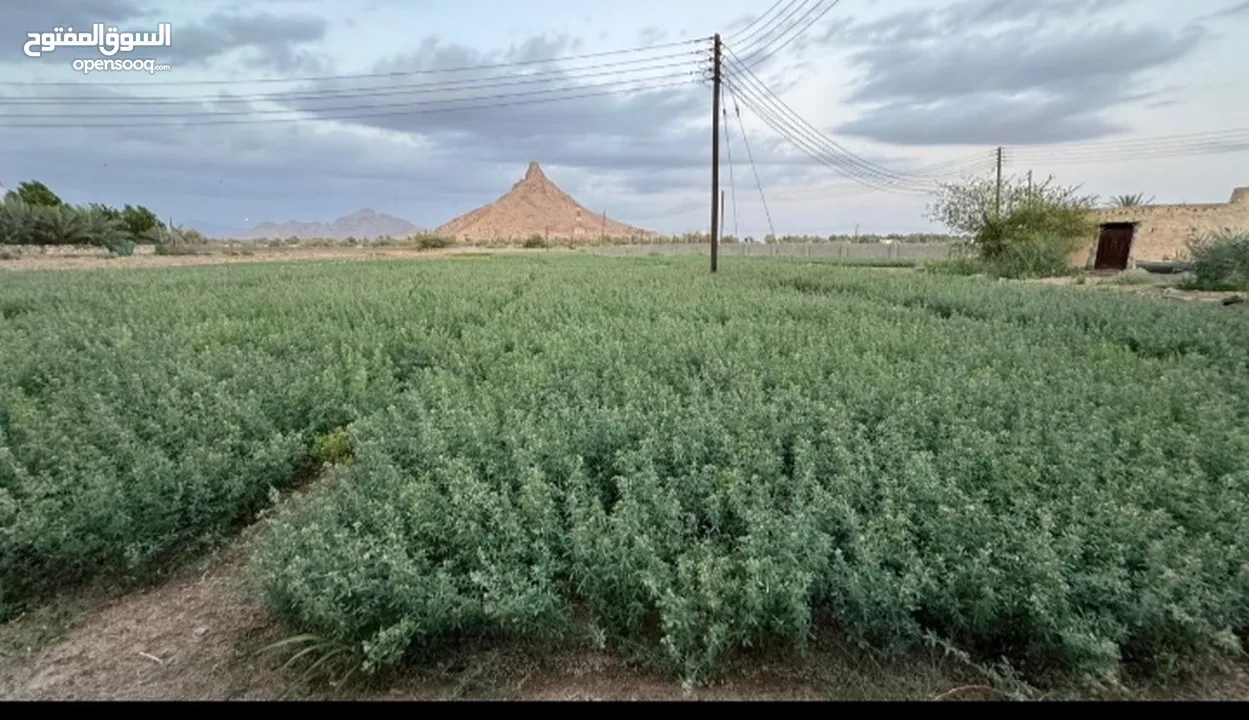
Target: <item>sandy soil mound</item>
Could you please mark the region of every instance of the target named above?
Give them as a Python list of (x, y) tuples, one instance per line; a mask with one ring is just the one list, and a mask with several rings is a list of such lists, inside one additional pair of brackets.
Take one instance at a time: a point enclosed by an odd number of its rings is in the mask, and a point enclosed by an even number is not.
[(548, 179), (537, 162), (531, 162), (524, 178), (515, 184), (510, 191), (494, 202), (453, 219), (435, 230), (433, 234), (460, 240), (489, 240), (494, 239), (521, 240), (536, 236), (554, 240), (566, 240), (590, 242), (606, 238), (651, 237), (656, 233), (631, 226), (585, 208)]

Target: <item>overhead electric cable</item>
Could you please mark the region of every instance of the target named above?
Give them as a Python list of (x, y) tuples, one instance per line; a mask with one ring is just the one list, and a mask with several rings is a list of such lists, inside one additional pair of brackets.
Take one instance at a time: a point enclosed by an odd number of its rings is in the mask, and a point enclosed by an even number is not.
[[(821, 155), (820, 160), (847, 176), (882, 190), (928, 187), (933, 179), (945, 174), (942, 166), (951, 167), (960, 161), (948, 161), (933, 168), (925, 168), (906, 173), (890, 170), (858, 156), (838, 144), (798, 115), (747, 68), (742, 65), (734, 52), (729, 48), (727, 58), (730, 70), (728, 81), (734, 84), (735, 94), (776, 131), (809, 154), (814, 153)], [(972, 162), (980, 162), (982, 157), (978, 156)]]
[[(656, 63), (657, 60), (667, 60), (698, 54), (686, 52), (638, 61), (622, 61), (568, 69), (560, 68), (512, 76), (498, 76), (457, 80), (440, 80), (404, 85), (394, 85), (354, 88), (327, 88), (250, 94), (177, 96), (128, 95), (115, 97), (81, 96), (57, 96), (5, 97), (5, 106), (40, 105), (64, 102), (73, 104), (77, 107), (87, 105), (179, 105), (209, 103), (247, 103), (267, 101), (370, 97), (380, 95), (393, 96), (397, 94), (447, 92), (512, 87), (522, 85), (573, 81), (585, 78), (608, 75), (612, 76), (691, 66), (689, 59), (679, 62)], [(623, 67), (640, 62), (648, 63), (637, 67)]]
[[(635, 94), (690, 85), (695, 82), (687, 78), (658, 84), (647, 84), (628, 88), (602, 89), (621, 84), (611, 82), (564, 89), (569, 90), (598, 89), (594, 91), (506, 102), (431, 108), (420, 105), (400, 103), (401, 109), (373, 112), (376, 106), (360, 108), (337, 108), (327, 111), (336, 113), (289, 118), (245, 118), (221, 120), (210, 117), (191, 116), (169, 122), (130, 121), (115, 123), (102, 123), (97, 120), (89, 122), (61, 122), (4, 123), (6, 128), (67, 128), (90, 129), (106, 127), (172, 127), (267, 124), (289, 122), (356, 120), (385, 117), (397, 117), (515, 107), (615, 95)], [(497, 98), (506, 96), (494, 95), (475, 99)], [(514, 93), (513, 97), (535, 93)], [(1, 121), (6, 115), (0, 114)], [(286, 111), (296, 113), (301, 110)]]
[[(297, 77), (217, 80), (180, 80), (144, 82), (144, 86), (162, 86), (229, 85), (321, 82), (326, 81), (417, 76), (511, 68), (638, 53), (710, 42), (711, 38), (706, 37), (647, 46), (574, 55), (503, 62), (448, 68)], [(20, 85), (45, 87), (85, 85), (80, 81), (61, 81), (53, 82), (0, 80), (2, 86), (16, 86)], [(134, 87), (134, 81), (99, 82), (92, 80), (90, 86), (119, 86)]]
[(721, 93), (722, 97), (721, 104), (721, 110), (723, 114), (723, 122), (725, 146), (727, 155), (730, 187), (729, 191), (732, 201), (734, 229), (733, 238), (739, 238), (738, 210), (736, 198), (736, 192), (734, 174), (734, 165), (732, 157), (730, 138), (730, 125), (728, 121), (727, 105), (723, 100), (724, 90), (722, 86)]
[[(757, 33), (759, 30), (751, 31), (758, 23), (768, 16), (779, 6), (785, 1), (783, 0), (776, 0), (765, 12), (755, 18), (745, 26), (738, 30), (730, 34), (724, 38), (724, 42), (736, 42), (748, 39)], [(797, 0), (791, 0), (792, 3)]]
[[(534, 89), (510, 93), (492, 92), (461, 97), (424, 99), (420, 97), (381, 103), (361, 103), (346, 105), (305, 106), (214, 111), (208, 110), (193, 110), (171, 113), (159, 113), (151, 111), (101, 112), (46, 112), (26, 113), (0, 112), (0, 118), (22, 120), (52, 118), (71, 118), (77, 120), (101, 120), (125, 118), (166, 119), (183, 117), (210, 118), (274, 115), (295, 112), (331, 112), (345, 110), (367, 110), (388, 108), (411, 107), (528, 96), (597, 87), (669, 80), (685, 76), (692, 79), (693, 73), (688, 71), (683, 73), (672, 71), (656, 75), (613, 80), (599, 84), (581, 83), (559, 87)], [(610, 72), (599, 72), (584, 77), (616, 75)], [(673, 64), (673, 68), (688, 67), (688, 64)]]
[[(744, 63), (749, 69), (758, 66), (787, 46), (797, 38), (801, 36), (838, 4), (840, 0), (832, 0), (831, 4), (820, 9), (822, 3), (818, 3), (814, 6), (801, 18), (791, 28), (801, 24), (801, 28), (791, 34), (777, 45), (770, 48), (766, 46), (757, 47), (749, 51)], [(811, 17), (818, 9), (818, 15)], [(767, 52), (760, 56), (766, 49)]]
[(760, 176), (753, 158), (740, 112), (740, 108), (736, 101), (732, 87), (729, 87), (730, 97), (734, 97), (734, 106), (744, 147), (745, 147), (758, 188), (762, 204), (768, 224), (770, 235), (775, 238), (776, 236), (770, 212), (764, 192)]

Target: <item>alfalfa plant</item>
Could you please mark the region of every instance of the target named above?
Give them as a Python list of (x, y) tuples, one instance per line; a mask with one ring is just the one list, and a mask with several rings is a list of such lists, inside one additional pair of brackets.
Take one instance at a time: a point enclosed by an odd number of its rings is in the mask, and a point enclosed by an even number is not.
[(328, 433), (314, 438), (313, 453), (317, 462), (322, 465), (348, 465), (354, 461), (354, 450), (352, 440), (347, 430), (341, 426)]

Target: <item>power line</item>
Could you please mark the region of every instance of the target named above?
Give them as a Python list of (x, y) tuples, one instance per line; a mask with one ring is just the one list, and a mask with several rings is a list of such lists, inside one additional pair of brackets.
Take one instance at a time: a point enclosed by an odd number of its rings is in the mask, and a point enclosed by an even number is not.
[[(785, 23), (809, 4), (813, 0), (802, 0), (800, 4), (796, 0), (792, 0), (781, 10), (773, 20), (778, 21), (775, 27), (770, 27), (759, 37), (752, 40), (748, 38), (739, 39), (734, 42), (740, 47), (744, 46), (749, 47), (751, 51), (775, 41), (776, 37), (782, 36), (795, 26), (791, 25), (785, 28)], [(816, 0), (817, 6), (824, 0)]]
[(760, 47), (750, 52), (744, 64), (748, 67), (758, 66), (787, 46), (825, 16), (831, 10), (839, 4), (840, 0), (833, 0), (830, 4), (811, 19), (805, 20), (820, 8), (821, 3), (817, 3), (801, 18), (791, 28), (806, 21), (802, 28), (792, 34), (757, 60), (753, 59), (765, 49)]
[(727, 107), (723, 100), (723, 88), (721, 89), (722, 97), (721, 107), (723, 115), (724, 134), (730, 182), (730, 194), (732, 199), (734, 227), (733, 238), (740, 238), (739, 232), (738, 213), (734, 174), (734, 167), (729, 139), (730, 135), (730, 125), (728, 121)]
[[(762, 25), (754, 32), (744, 37), (732, 39), (732, 42), (744, 44), (748, 43), (752, 45), (765, 41), (768, 36), (776, 32), (793, 13), (794, 6), (799, 4), (797, 0), (791, 0), (778, 11), (771, 19)], [(812, 0), (802, 0), (799, 8)]]
[(1148, 149), (1178, 142), (1183, 143), (1200, 140), (1213, 141), (1228, 139), (1242, 140), (1249, 137), (1249, 128), (1231, 128), (1219, 130), (1116, 140), (1071, 142), (1049, 145), (1009, 146), (1005, 148), (1019, 154), (1041, 153), (1050, 154), (1069, 152), (1083, 152), (1096, 149)]
[[(846, 175), (865, 180), (884, 180), (899, 181), (904, 180), (902, 175), (874, 164), (849, 152), (802, 118), (740, 61), (735, 52), (728, 49), (728, 62), (737, 72), (731, 78), (737, 86), (737, 94), (765, 120), (771, 120), (777, 130), (789, 138), (796, 136), (806, 139), (811, 146), (831, 149), (831, 155), (845, 157), (846, 166), (838, 165)], [(739, 78), (745, 82), (737, 82)]]
[[(740, 97), (742, 102), (784, 139), (821, 164), (841, 174), (873, 189), (898, 192), (899, 190), (880, 180), (864, 174), (861, 170), (845, 164), (844, 160), (831, 159), (828, 150), (814, 142), (797, 134), (770, 110), (757, 104), (739, 84), (732, 80), (728, 83), (736, 96)], [(902, 194), (908, 193), (907, 189), (901, 189)]]
[[(745, 68), (730, 50), (730, 64), (738, 66), (741, 71), (729, 77), (734, 86), (735, 95), (783, 137), (825, 164), (829, 164), (847, 176), (865, 183), (890, 181), (897, 182), (902, 178), (895, 173), (880, 168), (846, 151), (800, 117)], [(824, 154), (842, 158), (830, 160)], [(771, 99), (764, 97), (764, 93), (771, 95)], [(745, 80), (748, 85), (739, 80)]]
[(1005, 148), (1009, 162), (1020, 160), (1033, 164), (1075, 164), (1105, 162), (1124, 162), (1249, 151), (1249, 129), (1241, 129), (1158, 137), (1052, 147)]
[(735, 96), (783, 138), (820, 163), (855, 181), (878, 190), (908, 194), (919, 191), (919, 181), (910, 179), (891, 171), (887, 174), (877, 170), (867, 161), (839, 150), (830, 150), (828, 140), (821, 134), (795, 127), (793, 122), (785, 119), (734, 78), (730, 78), (729, 82)]
[[(407, 85), (395, 85), (355, 88), (333, 88), (233, 95), (161, 96), (129, 95), (114, 97), (49, 96), (5, 98), (5, 105), (42, 105), (63, 102), (73, 102), (76, 106), (89, 105), (178, 105), (212, 103), (230, 103), (335, 98), (350, 98), (415, 93), (487, 89), (550, 82), (569, 81), (598, 76), (645, 72), (689, 65), (689, 61), (665, 63), (656, 61), (702, 54), (699, 52), (685, 52), (643, 59), (600, 64), (571, 69), (557, 68), (509, 77), (491, 77), (432, 81)], [(624, 66), (648, 63), (631, 69)]]
[[(661, 81), (684, 76), (692, 76), (693, 72), (675, 73), (670, 71), (657, 75), (617, 80), (596, 84), (579, 83), (573, 86), (536, 89), (511, 93), (493, 93), (466, 97), (423, 100), (419, 98), (383, 103), (369, 103), (340, 106), (278, 108), (252, 108), (241, 110), (207, 111), (155, 114), (149, 111), (97, 113), (4, 113), (1, 117), (27, 120), (31, 119), (68, 117), (78, 120), (101, 120), (131, 118), (141, 118), (145, 121), (155, 119), (176, 119), (180, 117), (209, 118), (258, 116), (306, 112), (361, 111), (388, 108), (412, 107), (418, 104), (425, 105), (529, 96), (586, 88), (603, 87), (639, 82)], [(666, 67), (689, 67), (684, 63), (677, 63)], [(601, 72), (590, 75), (602, 76), (615, 73)]]
[(731, 84), (729, 90), (731, 97), (734, 97), (734, 106), (742, 138), (758, 187), (763, 207), (768, 223), (770, 235), (775, 238), (776, 236), (770, 212), (763, 189), (760, 177), (750, 148), (738, 105)]
[[(627, 95), (691, 85), (693, 81), (687, 78), (664, 83), (573, 94), (508, 102), (444, 108), (409, 107), (397, 110), (381, 112), (352, 112), (342, 115), (321, 115), (310, 117), (278, 118), (254, 118), (217, 120), (212, 118), (200, 123), (197, 116), (173, 122), (155, 123), (151, 121), (111, 123), (102, 124), (95, 121), (87, 123), (56, 123), (40, 122), (24, 124), (18, 123), (4, 123), (9, 128), (65, 128), (88, 129), (116, 127), (154, 127), (240, 125), (266, 124), (288, 122), (357, 120), (386, 117), (396, 117), (505, 108), (615, 95)], [(609, 82), (596, 85), (587, 85), (576, 89), (604, 88), (620, 84)], [(526, 95), (533, 93), (516, 93), (511, 96)]]
[[(1112, 163), (1127, 163), (1139, 161), (1151, 161), (1182, 158), (1191, 158), (1204, 155), (1237, 153), (1249, 151), (1249, 142), (1226, 146), (1195, 146), (1188, 148), (1176, 148), (1163, 152), (1145, 153), (1131, 152), (1133, 153), (1099, 154), (1084, 156), (1060, 156), (1051, 158), (1042, 156), (1025, 160), (1029, 165), (1074, 165)], [(1007, 157), (1006, 162), (1015, 163), (1017, 159)]]
[(744, 38), (740, 36), (748, 31), (775, 10), (785, 0), (777, 0), (766, 11), (757, 17), (748, 24), (739, 30), (731, 34), (725, 41), (734, 40), (743, 40), (752, 36), (758, 32), (758, 30), (750, 33)]
[(909, 192), (927, 192), (932, 180), (942, 176), (948, 176), (960, 166), (983, 162), (979, 154), (974, 159), (949, 161), (906, 173), (894, 171), (861, 158), (838, 144), (798, 115), (748, 69), (743, 67), (730, 48), (730, 63), (742, 72), (735, 72), (729, 79), (734, 85), (735, 95), (784, 138), (818, 161), (859, 182), (879, 190)]
[[(419, 76), (443, 73), (470, 72), (527, 66), (630, 54), (691, 45), (711, 41), (710, 37), (700, 38), (625, 49), (548, 58), (524, 60), (447, 68), (368, 73), (241, 80), (182, 80), (145, 82), (146, 86), (190, 86), (321, 82), (358, 79)], [(27, 80), (23, 81), (0, 81), (1, 86), (36, 86), (40, 87), (77, 86), (85, 83), (78, 81), (39, 82)], [(126, 81), (106, 82), (91, 81), (90, 86), (122, 86), (133, 87), (135, 83)]]

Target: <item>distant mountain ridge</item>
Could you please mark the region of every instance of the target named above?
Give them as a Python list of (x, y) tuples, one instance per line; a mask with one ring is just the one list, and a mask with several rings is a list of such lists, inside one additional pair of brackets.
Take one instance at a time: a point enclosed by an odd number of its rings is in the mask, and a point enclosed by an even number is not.
[(337, 219), (330, 223), (289, 221), (283, 223), (263, 222), (244, 232), (238, 239), (279, 238), (295, 237), (302, 238), (321, 238), (344, 240), (350, 237), (361, 239), (373, 239), (383, 236), (400, 237), (423, 232), (422, 228), (400, 218), (366, 208)]

